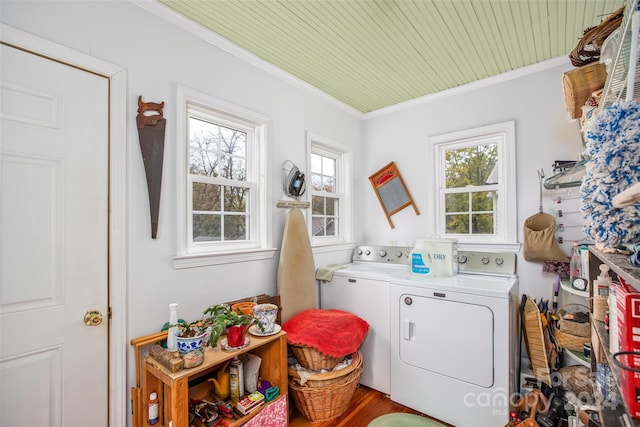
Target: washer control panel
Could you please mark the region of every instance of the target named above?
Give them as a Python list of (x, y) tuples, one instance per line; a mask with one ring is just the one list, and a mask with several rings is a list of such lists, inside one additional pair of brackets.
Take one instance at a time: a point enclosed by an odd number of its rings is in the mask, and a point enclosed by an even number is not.
[(508, 276), (516, 274), (516, 264), (517, 258), (515, 253), (486, 252), (470, 251), (458, 251), (457, 261), (458, 269), (458, 273), (475, 274), (502, 275)]
[(363, 245), (355, 247), (352, 258), (352, 262), (372, 262), (389, 264), (406, 265), (410, 265), (410, 257), (411, 247), (387, 246), (370, 246)]
[[(511, 253), (472, 251), (464, 251), (458, 250), (455, 260), (454, 271), (463, 274), (475, 274), (498, 275), (510, 276), (516, 274), (516, 253)], [(411, 265), (411, 253), (412, 247), (391, 246), (359, 245), (354, 249), (352, 257), (352, 262), (376, 263), (396, 265)]]

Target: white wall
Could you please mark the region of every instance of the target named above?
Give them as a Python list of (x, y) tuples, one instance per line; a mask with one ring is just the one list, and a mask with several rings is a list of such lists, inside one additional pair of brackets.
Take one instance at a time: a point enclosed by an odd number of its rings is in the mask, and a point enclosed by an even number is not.
[[(435, 224), (433, 214), (434, 193), (432, 185), (434, 174), (431, 161), (433, 150), (427, 140), (429, 136), (514, 120), (516, 132), (517, 190), (517, 218), (520, 243), (523, 239), (522, 224), (527, 217), (537, 212), (539, 205), (539, 186), (537, 170), (542, 168), (549, 177), (552, 173), (551, 166), (554, 160), (576, 160), (582, 146), (578, 122), (569, 122), (564, 106), (561, 81), (562, 73), (572, 68), (568, 60), (556, 59), (529, 69), (504, 75), (490, 81), (502, 81), (487, 86), (487, 81), (469, 86), (467, 91), (454, 90), (412, 103), (396, 111), (392, 108), (387, 114), (375, 114), (366, 120), (364, 146), (366, 146), (363, 169), (367, 177), (391, 161), (395, 161), (420, 211), (419, 217), (409, 207), (391, 217), (396, 229), (390, 229), (374, 194), (369, 188), (363, 188), (365, 195), (363, 241), (373, 244), (388, 244), (411, 245), (415, 238), (434, 236)], [(549, 297), (555, 275), (542, 272), (542, 263), (527, 262), (519, 253), (518, 264), (521, 292), (536, 297)], [(544, 190), (544, 210), (553, 214), (552, 192)], [(568, 255), (570, 247), (565, 244), (563, 248)]]

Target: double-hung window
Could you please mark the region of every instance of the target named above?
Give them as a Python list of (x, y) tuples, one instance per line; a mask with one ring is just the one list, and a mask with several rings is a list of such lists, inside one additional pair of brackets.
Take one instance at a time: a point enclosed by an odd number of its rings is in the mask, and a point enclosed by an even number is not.
[(454, 238), (461, 243), (476, 243), (515, 244), (517, 240), (516, 206), (514, 121), (447, 134), (430, 138), (435, 148), (437, 208), (436, 230), (439, 237)]
[(351, 219), (352, 215), (351, 200), (351, 159), (350, 150), (345, 146), (313, 134), (309, 133), (307, 137), (309, 153), (309, 171), (307, 178), (307, 187), (310, 188), (311, 206), (310, 235), (313, 245), (323, 245), (345, 243), (351, 239)]
[[(234, 258), (220, 259), (220, 255), (243, 253), (252, 252), (268, 251), (269, 237), (267, 230), (266, 196), (264, 183), (266, 158), (265, 139), (267, 118), (239, 107), (203, 95), (181, 87), (179, 93), (179, 103), (184, 109), (183, 121), (179, 122), (178, 149), (178, 178), (181, 203), (178, 217), (180, 233), (179, 256), (191, 260), (181, 264), (192, 265), (195, 255), (198, 260), (197, 265), (233, 262)], [(205, 255), (218, 256), (217, 261), (203, 261)]]

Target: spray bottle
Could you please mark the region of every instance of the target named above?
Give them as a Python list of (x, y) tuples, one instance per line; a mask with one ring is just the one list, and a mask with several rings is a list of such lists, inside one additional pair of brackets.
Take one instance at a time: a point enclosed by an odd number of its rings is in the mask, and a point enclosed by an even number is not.
[(612, 278), (608, 275), (609, 266), (605, 264), (599, 265), (600, 273), (594, 281), (593, 284), (594, 295), (604, 296), (608, 294), (610, 286), (612, 282)]

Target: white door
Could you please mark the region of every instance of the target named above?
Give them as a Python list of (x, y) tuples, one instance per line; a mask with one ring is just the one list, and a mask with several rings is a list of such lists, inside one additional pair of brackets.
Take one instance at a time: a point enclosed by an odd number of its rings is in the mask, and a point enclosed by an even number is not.
[[(3, 45), (0, 49), (1, 101), (0, 120), (0, 235), (0, 425), (13, 427), (30, 426), (74, 427), (108, 425), (108, 190), (108, 79), (70, 66)], [(85, 312), (93, 310), (100, 312), (104, 320), (95, 326), (87, 326), (84, 321)]]

